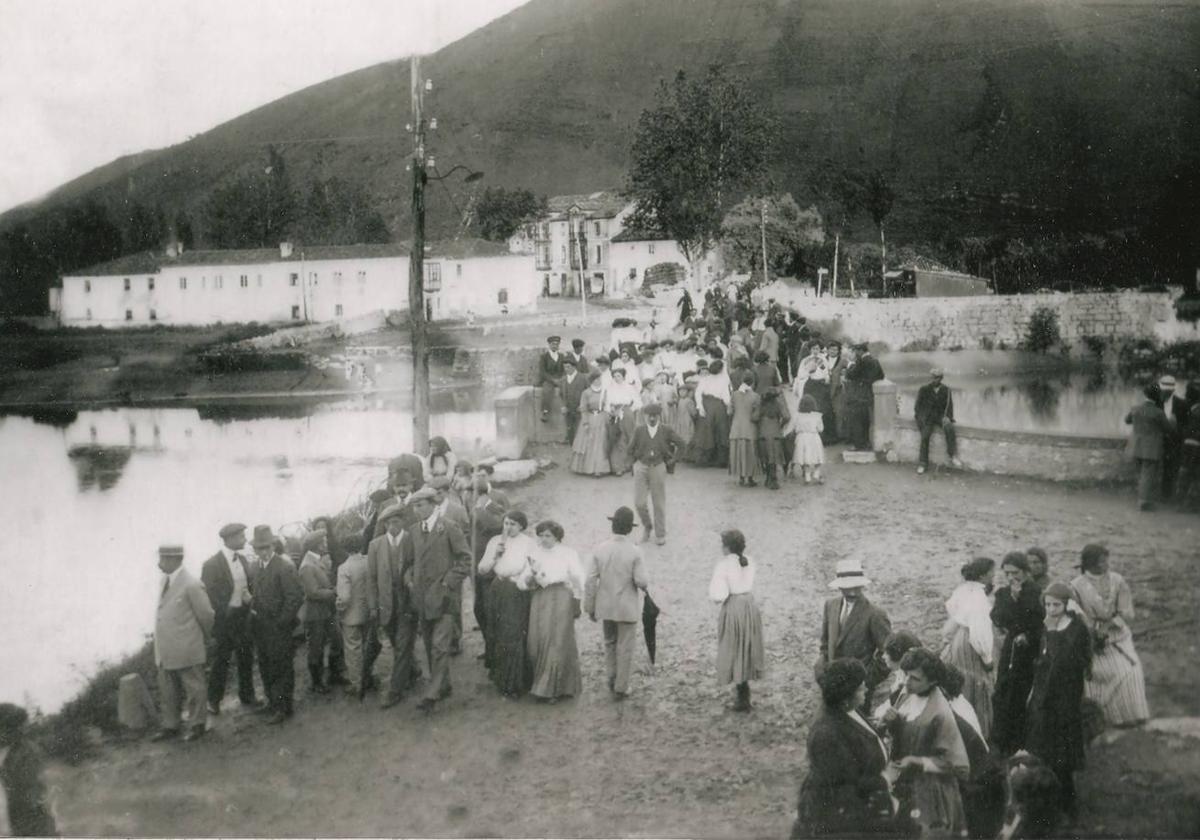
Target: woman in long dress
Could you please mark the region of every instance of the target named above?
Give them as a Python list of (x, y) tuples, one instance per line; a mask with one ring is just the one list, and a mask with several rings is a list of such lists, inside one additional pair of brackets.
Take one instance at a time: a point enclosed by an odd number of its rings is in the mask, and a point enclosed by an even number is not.
[(632, 464), (629, 455), (629, 449), (637, 424), (638, 413), (642, 405), (639, 387), (626, 382), (624, 369), (615, 365), (612, 370), (613, 384), (604, 391), (604, 408), (608, 415), (608, 423), (615, 427), (609, 431), (610, 441), (609, 458), (613, 473), (619, 476), (630, 470)]
[(729, 445), (729, 474), (738, 477), (739, 486), (757, 487), (757, 477), (762, 474), (756, 444), (761, 399), (751, 385), (752, 375), (747, 371), (741, 373), (735, 372), (737, 386), (731, 397), (731, 415)]
[(589, 386), (581, 395), (579, 407), (580, 419), (573, 446), (569, 468), (572, 473), (596, 476), (608, 475), (612, 472), (608, 453), (608, 415), (604, 410), (604, 390), (601, 371), (597, 370), (588, 374)]
[(810, 346), (809, 353), (800, 363), (799, 369), (803, 382), (799, 386), (798, 397), (811, 396), (816, 403), (822, 417), (822, 442), (827, 444), (833, 442), (836, 438), (830, 382), (829, 366), (824, 352), (819, 341), (813, 341)]
[(708, 375), (701, 379), (696, 388), (695, 397), (697, 408), (697, 423), (698, 433), (703, 421), (704, 435), (698, 444), (704, 447), (700, 453), (700, 463), (705, 466), (727, 467), (728, 463), (729, 445), (729, 411), (731, 400), (727, 377), (722, 362), (718, 359), (710, 362)]
[(906, 682), (895, 708), (884, 717), (893, 738), (892, 759), (894, 772), (898, 772), (897, 793), (903, 808), (921, 825), (921, 837), (960, 837), (966, 831), (966, 820), (958, 781), (969, 779), (970, 763), (957, 722), (949, 703), (939, 687), (942, 677), (942, 663), (935, 654), (923, 648), (913, 648), (906, 653), (901, 664), (906, 676)]
[(689, 462), (694, 461), (695, 457), (693, 442), (695, 427), (694, 421), (696, 410), (694, 395), (695, 386), (698, 381), (697, 377), (693, 374), (686, 376), (679, 388), (674, 423), (672, 427), (684, 443), (684, 447), (681, 453), (682, 459)]
[(555, 703), (559, 698), (577, 696), (582, 689), (581, 674), (574, 625), (580, 614), (585, 574), (578, 553), (561, 543), (565, 532), (558, 523), (548, 520), (536, 525), (537, 544), (530, 556), (530, 572), (526, 583), (534, 589), (531, 600), (528, 639), (528, 653), (533, 669), (531, 693), (542, 702)]
[(479, 565), (479, 573), (495, 575), (487, 590), (488, 603), (487, 616), (491, 655), (487, 664), (492, 681), (505, 697), (515, 698), (528, 691), (532, 680), (532, 670), (527, 650), (531, 597), (528, 583), (531, 575), (530, 557), (536, 549), (536, 543), (524, 533), (529, 521), (522, 511), (510, 510), (504, 516), (502, 533), (490, 539)]
[(725, 556), (716, 563), (709, 587), (709, 598), (721, 606), (718, 622), (718, 641), (717, 674), (719, 686), (736, 684), (735, 712), (748, 712), (752, 708), (749, 682), (765, 675), (765, 659), (761, 617), (752, 593), (757, 565), (745, 554), (745, 537), (738, 529), (721, 533), (721, 543)]
[(975, 711), (982, 736), (987, 739), (991, 731), (993, 682), (992, 678), (994, 638), (990, 614), (992, 607), (988, 597), (996, 563), (991, 558), (979, 557), (961, 567), (962, 582), (954, 591), (946, 603), (948, 618), (943, 630), (945, 646), (941, 657), (960, 671), (964, 678), (963, 694)]
[(1120, 574), (1109, 571), (1109, 551), (1101, 545), (1089, 544), (1082, 551), (1080, 568), (1082, 572), (1071, 583), (1075, 598), (1096, 641), (1090, 676), (1085, 685), (1086, 696), (1100, 705), (1109, 724), (1118, 727), (1138, 724), (1149, 718), (1143, 667), (1134, 645), (1129, 623), (1134, 617), (1134, 607), (1130, 587)]
[(1002, 570), (1008, 584), (997, 590), (991, 614), (992, 623), (1005, 634), (997, 666), (993, 704), (992, 743), (1007, 757), (1023, 747), (1025, 737), (1027, 700), (1032, 686), (1034, 662), (1040, 649), (1043, 629), (1044, 608), (1041, 591), (1029, 579), (1029, 565), (1023, 552), (1011, 552), (1002, 560)]
[(1043, 596), (1045, 608), (1045, 628), (1035, 666), (1033, 687), (1028, 699), (1028, 724), (1025, 748), (1046, 762), (1059, 780), (1062, 811), (1069, 817), (1075, 816), (1075, 794), (1073, 774), (1084, 765), (1084, 746), (1081, 707), (1086, 679), (1091, 666), (1092, 650), (1091, 637), (1082, 619), (1066, 611), (1073, 594), (1070, 587), (1057, 581), (1048, 587)]

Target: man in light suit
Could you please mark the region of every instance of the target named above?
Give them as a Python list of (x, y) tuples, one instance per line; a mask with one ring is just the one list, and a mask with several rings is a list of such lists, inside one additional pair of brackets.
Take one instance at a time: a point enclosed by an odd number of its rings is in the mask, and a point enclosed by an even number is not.
[(203, 564), (201, 577), (215, 614), (213, 637), (214, 648), (211, 668), (208, 677), (208, 712), (217, 716), (225, 693), (230, 656), (236, 660), (239, 700), (244, 707), (256, 708), (261, 704), (256, 700), (253, 679), (254, 651), (250, 623), (253, 574), (246, 556), (246, 526), (240, 523), (229, 523), (218, 532), (224, 546)]
[(840, 590), (840, 595), (827, 600), (824, 606), (819, 658), (814, 669), (818, 679), (830, 661), (847, 657), (857, 659), (867, 670), (867, 696), (886, 674), (880, 655), (884, 644), (891, 631), (890, 621), (885, 611), (871, 603), (861, 591), (872, 582), (865, 576), (858, 560), (838, 560), (835, 579), (829, 584), (829, 588)]
[(436, 492), (427, 487), (411, 495), (409, 502), (419, 522), (406, 531), (401, 541), (403, 575), (408, 597), (408, 611), (399, 618), (397, 636), (401, 650), (410, 655), (419, 624), (431, 676), (418, 707), (429, 712), (439, 700), (450, 695), (449, 660), (454, 625), (453, 616), (462, 609), (459, 594), (463, 581), (471, 572), (471, 554), (466, 538), (458, 526), (439, 517), (436, 505)]
[(1161, 406), (1161, 391), (1158, 383), (1151, 383), (1143, 389), (1145, 400), (1128, 412), (1123, 422), (1132, 426), (1132, 454), (1138, 466), (1138, 498), (1141, 511), (1149, 511), (1155, 508), (1161, 490), (1162, 476), (1162, 466), (1166, 439), (1176, 432)]
[(296, 565), (276, 551), (274, 538), (269, 526), (256, 526), (254, 547), (264, 566), (254, 581), (255, 631), (260, 653), (260, 669), (268, 695), (270, 717), (267, 723), (278, 724), (292, 716), (294, 699), (294, 671), (293, 636), (300, 607), (305, 600)]
[[(404, 589), (401, 545), (406, 517), (410, 515), (405, 506), (393, 503), (381, 512), (379, 519), (385, 531), (369, 543), (367, 562), (367, 588), (368, 606), (373, 627), (386, 635), (393, 650), (393, 667), (389, 686), (381, 699), (381, 708), (387, 708), (396, 704), (415, 680), (412, 652), (413, 638), (398, 638), (397, 632), (402, 614), (406, 611), (407, 594)], [(367, 650), (364, 665), (364, 680), (369, 680), (375, 658)], [(407, 650), (402, 650), (401, 645), (407, 645)]]
[(343, 644), (343, 657), (349, 682), (345, 690), (348, 695), (361, 701), (369, 684), (367, 680), (369, 673), (364, 668), (364, 643), (369, 645), (372, 640), (378, 646), (372, 619), (369, 596), (368, 561), (366, 556), (356, 551), (347, 557), (338, 569), (337, 573), (335, 606), (341, 627)]
[(182, 566), (184, 552), (181, 546), (161, 546), (158, 553), (158, 566), (162, 573), (155, 624), (154, 647), (162, 714), (162, 727), (153, 740), (164, 740), (178, 736), (181, 729), (181, 705), (186, 705), (189, 729), (183, 740), (193, 740), (205, 735), (207, 718), (205, 667), (207, 643), (214, 627), (214, 611), (202, 583), (190, 575)]
[(584, 608), (592, 621), (602, 620), (609, 690), (619, 702), (627, 697), (630, 672), (637, 638), (638, 623), (641, 613), (638, 590), (646, 590), (648, 582), (641, 550), (627, 539), (634, 526), (634, 514), (630, 508), (621, 506), (610, 519), (613, 536), (595, 549), (585, 588)]

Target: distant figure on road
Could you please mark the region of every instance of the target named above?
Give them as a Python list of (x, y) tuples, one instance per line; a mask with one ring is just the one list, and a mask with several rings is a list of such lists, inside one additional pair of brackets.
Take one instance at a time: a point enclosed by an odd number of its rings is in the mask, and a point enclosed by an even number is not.
[(955, 467), (962, 468), (962, 462), (957, 456), (954, 414), (952, 395), (949, 388), (943, 384), (944, 373), (941, 368), (935, 367), (930, 370), (931, 381), (920, 388), (917, 395), (914, 412), (920, 433), (920, 444), (918, 474), (924, 474), (929, 467), (929, 449), (931, 436), (939, 429), (944, 433), (946, 444), (946, 453)]
[(1172, 375), (1163, 375), (1158, 381), (1161, 405), (1172, 428), (1170, 433), (1164, 436), (1164, 446), (1162, 476), (1162, 500), (1171, 500), (1175, 495), (1177, 477), (1180, 470), (1184, 432), (1188, 423), (1190, 409), (1188, 401), (1175, 394), (1176, 380)]
[(181, 546), (161, 546), (158, 552), (158, 567), (162, 572), (156, 616), (154, 646), (162, 719), (161, 730), (154, 737), (154, 741), (177, 737), (181, 731), (181, 706), (186, 708), (189, 728), (184, 740), (192, 740), (204, 736), (206, 729), (206, 691), (205, 668), (208, 642), (214, 627), (214, 611), (202, 583), (182, 567), (184, 552)]
[(254, 651), (250, 625), (252, 573), (245, 554), (245, 525), (231, 522), (218, 531), (224, 547), (203, 563), (201, 578), (215, 615), (213, 656), (208, 676), (208, 713), (218, 715), (225, 692), (230, 656), (236, 660), (239, 699), (244, 707), (257, 708), (253, 678)]
[(1174, 431), (1161, 405), (1161, 393), (1157, 383), (1151, 383), (1143, 389), (1145, 400), (1125, 416), (1125, 424), (1132, 425), (1132, 453), (1138, 466), (1138, 499), (1141, 511), (1149, 511), (1154, 509), (1161, 491), (1162, 469), (1165, 441)]
[(541, 389), (541, 416), (542, 422), (549, 422), (549, 415), (550, 407), (553, 403), (554, 394), (557, 389), (564, 374), (563, 363), (563, 356), (559, 351), (561, 336), (553, 335), (547, 338), (548, 350), (543, 352), (539, 360), (539, 375), (538, 384)]
[(638, 590), (646, 590), (648, 583), (642, 552), (627, 539), (634, 526), (634, 513), (627, 507), (619, 507), (610, 518), (612, 536), (595, 549), (585, 588), (584, 610), (592, 621), (602, 621), (606, 660), (607, 684), (616, 701), (624, 700), (628, 693), (630, 673), (638, 636), (639, 620), (642, 614)]
[(1177, 482), (1176, 497), (1178, 504), (1183, 508), (1197, 509), (1197, 502), (1191, 498), (1197, 491), (1197, 485), (1200, 481), (1200, 382), (1190, 382), (1187, 387), (1186, 398), (1189, 407), (1188, 418), (1182, 433), (1183, 440), (1180, 469)]

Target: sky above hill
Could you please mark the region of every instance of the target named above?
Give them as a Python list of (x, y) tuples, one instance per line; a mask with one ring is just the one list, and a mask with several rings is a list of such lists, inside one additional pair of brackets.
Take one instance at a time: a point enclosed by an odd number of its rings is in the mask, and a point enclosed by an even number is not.
[(310, 85), (353, 70), (416, 53), (430, 53), (521, 5), (525, 0), (210, 0), (199, 3), (154, 0), (0, 0), (0, 207), (0, 211), (37, 198), (62, 183), (123, 155), (178, 143), (252, 109)]

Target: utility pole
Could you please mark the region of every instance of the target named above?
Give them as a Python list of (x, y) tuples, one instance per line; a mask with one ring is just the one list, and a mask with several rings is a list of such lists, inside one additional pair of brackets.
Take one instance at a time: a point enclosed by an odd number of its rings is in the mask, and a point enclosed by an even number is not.
[(413, 175), (411, 209), (413, 220), (413, 234), (410, 258), (408, 291), (413, 360), (413, 451), (423, 453), (427, 450), (430, 433), (430, 387), (426, 313), (425, 308), (423, 259), (425, 232), (425, 188), (427, 181), (422, 104), (423, 91), (420, 76), (420, 56), (414, 55), (411, 59), (411, 97), (413, 154), (411, 165)]
[(835, 234), (835, 250), (833, 266), (831, 292), (832, 296), (836, 299), (837, 289), (838, 269), (840, 241), (840, 233)]
[(765, 233), (766, 198), (763, 198), (760, 207), (760, 227), (761, 239), (762, 261), (762, 273), (763, 277), (762, 284), (764, 286), (768, 283), (767, 270), (767, 251)]
[[(581, 320), (586, 324), (587, 316), (587, 283), (584, 273), (587, 256), (584, 241), (584, 228), (587, 222), (586, 215), (579, 213), (569, 217), (568, 222), (572, 231), (571, 237), (574, 241), (574, 249), (578, 255), (578, 277), (581, 296)], [(578, 229), (572, 223), (572, 218), (580, 218)]]

